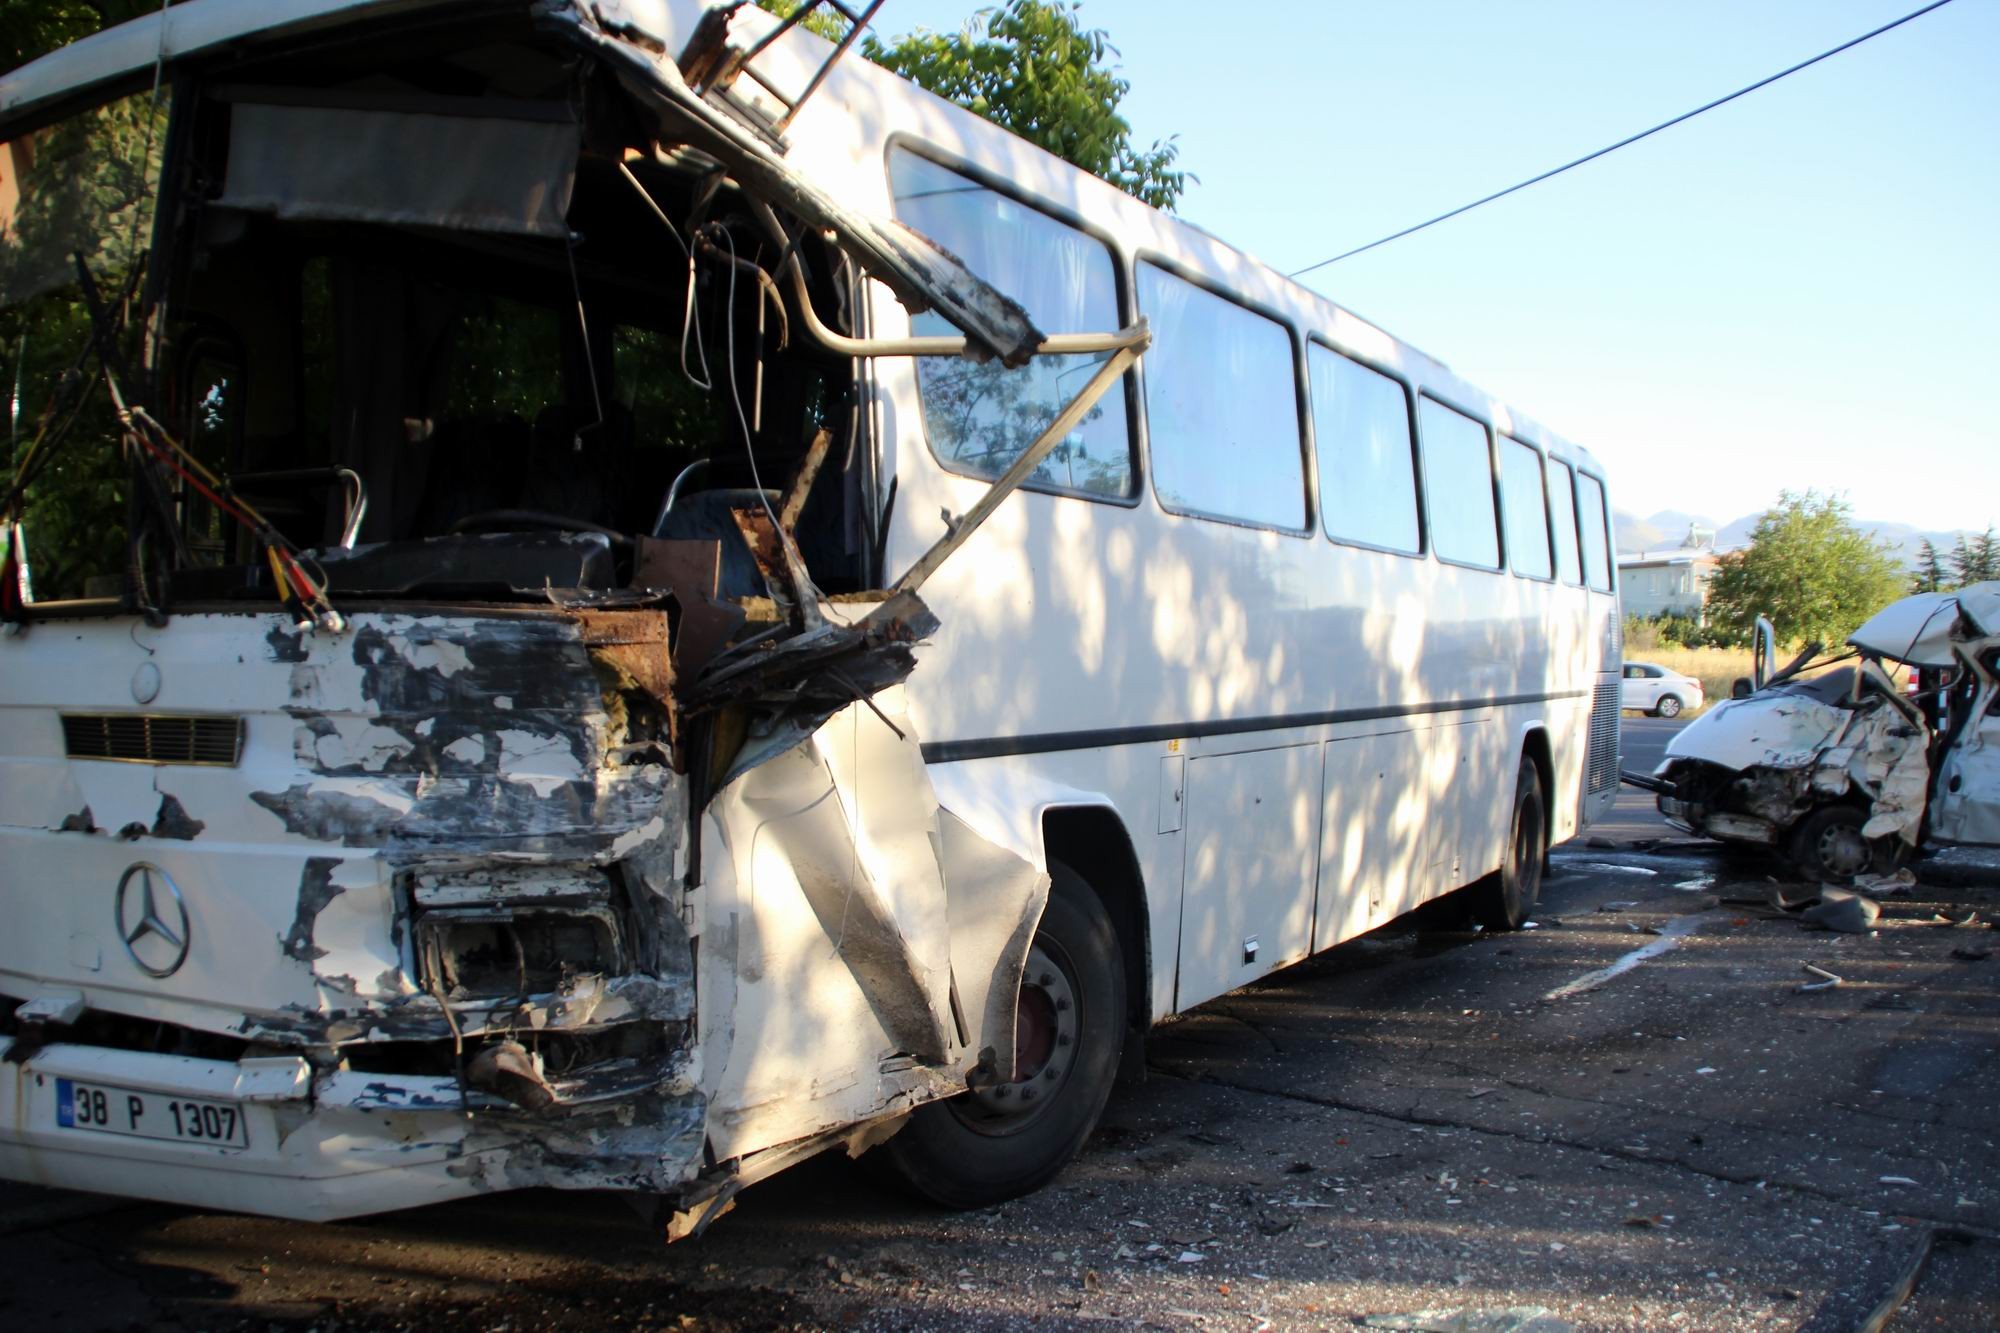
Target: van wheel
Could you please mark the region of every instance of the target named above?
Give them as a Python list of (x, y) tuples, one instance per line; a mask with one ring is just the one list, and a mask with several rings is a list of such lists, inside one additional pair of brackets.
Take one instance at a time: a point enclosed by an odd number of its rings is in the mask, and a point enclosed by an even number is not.
[(1519, 930), (1538, 900), (1547, 850), (1547, 837), (1540, 776), (1532, 761), (1524, 759), (1519, 770), (1506, 848), (1500, 868), (1474, 885), (1469, 895), (1477, 918), (1488, 930)]
[(1677, 717), (1683, 710), (1682, 700), (1676, 695), (1666, 694), (1660, 697), (1656, 705), (1656, 712), (1658, 716), (1665, 718)]
[(1865, 811), (1853, 805), (1832, 804), (1811, 811), (1793, 827), (1788, 846), (1789, 857), (1797, 871), (1807, 880), (1844, 883), (1861, 874), (1894, 872), (1910, 859), (1906, 852), (1907, 845), (1900, 838), (1865, 839), (1861, 831), (1868, 817)]
[(1095, 892), (1069, 867), (1051, 860), (1052, 893), (1031, 949), (1019, 997), (1014, 1082), (982, 1088), (916, 1109), (906, 1127), (880, 1149), (894, 1175), (911, 1191), (950, 1208), (976, 1208), (1024, 1195), (1046, 1185), (1078, 1151), (1096, 1125), (1110, 1093), (1118, 1066), (1126, 1025), (1126, 982), (1120, 950), (1109, 918)]

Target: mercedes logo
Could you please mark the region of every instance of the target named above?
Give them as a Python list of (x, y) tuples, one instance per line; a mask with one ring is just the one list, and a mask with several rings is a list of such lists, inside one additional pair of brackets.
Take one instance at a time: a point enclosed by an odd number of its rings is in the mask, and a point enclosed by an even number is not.
[(118, 933), (132, 961), (142, 971), (156, 978), (168, 977), (181, 967), (189, 951), (191, 929), (183, 896), (170, 876), (157, 865), (142, 862), (131, 865), (119, 879), (114, 906)]

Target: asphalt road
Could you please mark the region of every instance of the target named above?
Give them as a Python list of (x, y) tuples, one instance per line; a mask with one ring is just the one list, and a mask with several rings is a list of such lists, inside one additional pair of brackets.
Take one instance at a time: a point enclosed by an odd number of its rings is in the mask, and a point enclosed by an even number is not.
[[(1458, 1328), (1531, 1328), (1852, 1329), (1895, 1283), (1923, 1236), (1937, 1237), (1929, 1265), (1890, 1329), (1991, 1328), (2000, 1305), (2000, 1163), (1991, 1116), (2000, 1099), (2000, 969), (1985, 926), (1953, 927), (1930, 918), (2000, 915), (2000, 874), (1929, 864), (1915, 897), (1890, 900), (1876, 935), (1832, 937), (1762, 907), (1767, 872), (1660, 835), (1657, 821), (1638, 839), (1558, 848), (1535, 929), (1508, 937), (1389, 928), (1183, 1016), (1151, 1036), (1146, 1081), (1120, 1087), (1085, 1154), (1040, 1195), (982, 1212), (947, 1214), (898, 1195), (861, 1162), (818, 1161), (751, 1190), (703, 1239), (670, 1247), (619, 1198), (535, 1191), (318, 1228), (13, 1187), (0, 1196), (0, 1325), (12, 1329), (480, 1329), (714, 1328), (1351, 1327), (1364, 1316), (1444, 1311), (1490, 1316)], [(1627, 767), (1639, 767), (1655, 726), (1628, 718)], [(1801, 993), (1806, 961), (1843, 977), (1841, 987)], [(1601, 973), (1641, 950), (1652, 954), (1613, 976)]]

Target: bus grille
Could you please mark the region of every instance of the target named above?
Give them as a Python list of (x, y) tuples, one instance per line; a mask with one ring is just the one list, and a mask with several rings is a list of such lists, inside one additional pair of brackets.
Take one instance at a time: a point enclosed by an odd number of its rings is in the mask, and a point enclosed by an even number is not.
[(1619, 781), (1620, 682), (1612, 681), (1596, 685), (1590, 719), (1587, 755), (1587, 776), (1588, 792), (1593, 795), (1616, 787)]
[(232, 766), (239, 761), (243, 732), (242, 718), (222, 716), (154, 715), (127, 713), (92, 714), (62, 714), (61, 719), (69, 758), (160, 764)]

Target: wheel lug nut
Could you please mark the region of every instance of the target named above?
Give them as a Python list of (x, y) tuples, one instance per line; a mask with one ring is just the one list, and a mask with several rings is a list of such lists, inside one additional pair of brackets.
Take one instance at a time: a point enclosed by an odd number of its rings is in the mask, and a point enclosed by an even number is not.
[(1038, 1094), (1036, 1089), (1032, 1088), (1023, 1089), (1023, 1101), (1035, 1099)]
[(1045, 1078), (1052, 1080), (1056, 1080), (1060, 1072), (1059, 1068), (1055, 1066), (1050, 1066), (1045, 1073)]
[(1011, 1087), (1003, 1085), (994, 1090), (994, 1097), (1003, 1099), (1009, 1096), (1011, 1092)]
[(1058, 1012), (1064, 1012), (1070, 1009), (1070, 1001), (1066, 998), (1058, 998), (1055, 1003), (1055, 1007)]
[(1057, 1046), (1065, 1047), (1071, 1044), (1071, 1037), (1067, 1034), (1060, 1034), (1057, 1038)]
[(1037, 979), (1037, 984), (1044, 988), (1052, 987), (1055, 979), (1051, 973), (1043, 972)]

